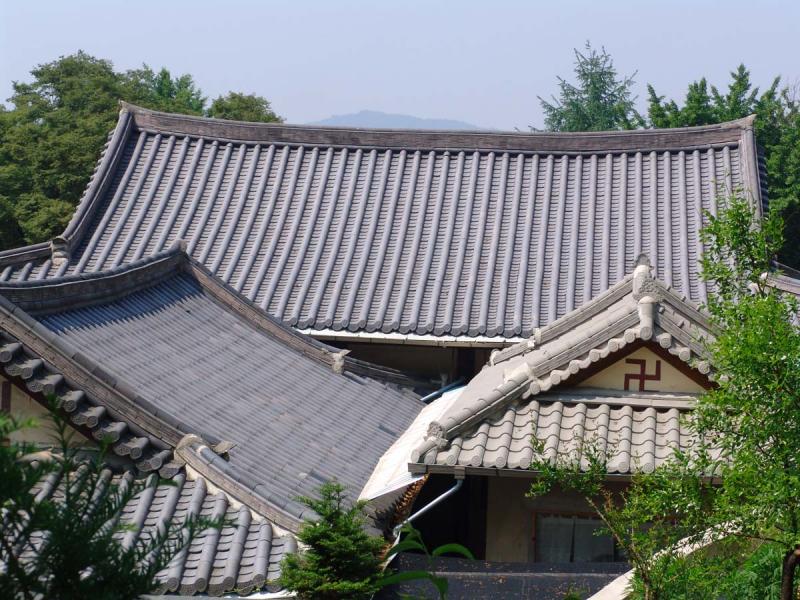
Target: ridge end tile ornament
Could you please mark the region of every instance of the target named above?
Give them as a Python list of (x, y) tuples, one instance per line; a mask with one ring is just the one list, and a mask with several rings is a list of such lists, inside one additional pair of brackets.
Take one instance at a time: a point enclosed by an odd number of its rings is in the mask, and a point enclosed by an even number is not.
[(648, 256), (642, 252), (636, 260), (636, 266), (633, 273), (633, 298), (639, 302), (648, 296), (653, 299), (649, 302), (657, 302), (662, 299), (661, 289), (659, 284), (652, 275), (652, 266)]
[(334, 373), (341, 374), (345, 371), (345, 361), (346, 355), (350, 353), (350, 350), (346, 349), (334, 354), (333, 355), (332, 369)]
[(64, 237), (59, 236), (51, 239), (50, 246), (51, 258), (53, 265), (60, 266), (70, 260), (69, 243)]
[(438, 421), (432, 421), (428, 426), (426, 437), (427, 440), (434, 440), (437, 448), (444, 449), (448, 447), (449, 442), (445, 435), (444, 427)]

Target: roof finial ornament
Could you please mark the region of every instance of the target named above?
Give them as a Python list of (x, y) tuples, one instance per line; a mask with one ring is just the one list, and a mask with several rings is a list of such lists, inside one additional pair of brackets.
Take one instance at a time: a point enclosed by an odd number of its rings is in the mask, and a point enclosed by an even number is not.
[(654, 322), (655, 306), (662, 298), (660, 286), (653, 277), (651, 264), (648, 256), (642, 252), (636, 260), (636, 266), (633, 273), (633, 298), (638, 301), (638, 309), (640, 322), (638, 330), (638, 338), (646, 340), (650, 339), (654, 333)]
[(349, 354), (350, 350), (341, 350), (341, 351), (332, 355), (333, 360), (332, 365), (332, 369), (335, 373), (340, 374), (344, 373), (345, 369), (345, 358), (347, 354)]

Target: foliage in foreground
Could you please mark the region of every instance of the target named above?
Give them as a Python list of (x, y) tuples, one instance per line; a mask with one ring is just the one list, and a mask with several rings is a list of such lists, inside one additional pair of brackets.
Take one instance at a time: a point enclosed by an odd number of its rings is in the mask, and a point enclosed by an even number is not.
[[(205, 519), (191, 519), (139, 534), (120, 520), (122, 508), (149, 485), (158, 485), (158, 481), (114, 483), (103, 466), (104, 452), (88, 454), (73, 447), (68, 425), (55, 415), (53, 423), (60, 450), (50, 453), (35, 453), (36, 449), (29, 444), (13, 442), (0, 446), (0, 504), (2, 508), (3, 528), (0, 537), (0, 597), (31, 600), (35, 598), (133, 600), (158, 588), (157, 575), (177, 553), (208, 527), (220, 527), (222, 523)], [(0, 439), (5, 439), (22, 428), (32, 426), (31, 422), (21, 422), (0, 413)], [(39, 498), (30, 491), (41, 482), (57, 486), (53, 496)]]
[(398, 584), (409, 581), (423, 580), (428, 581), (434, 586), (441, 600), (446, 600), (449, 585), (446, 577), (438, 575), (434, 572), (433, 559), (446, 554), (455, 554), (474, 561), (474, 555), (463, 545), (455, 543), (444, 544), (433, 549), (429, 550), (422, 537), (421, 533), (410, 524), (405, 524), (398, 534), (403, 539), (390, 548), (386, 555), (387, 560), (391, 560), (391, 557), (402, 552), (415, 552), (423, 555), (427, 558), (428, 569), (388, 573), (381, 577), (379, 584), (381, 588)]
[[(321, 485), (315, 498), (304, 497), (298, 498), (316, 513), (317, 518), (307, 519), (298, 534), (298, 539), (307, 547), (303, 552), (286, 556), (282, 563), (279, 583), (302, 599), (343, 600), (368, 599), (381, 588), (415, 580), (425, 580), (431, 583), (442, 600), (447, 596), (448, 580), (433, 573), (433, 558), (454, 553), (472, 560), (472, 553), (460, 544), (445, 544), (429, 551), (419, 531), (406, 523), (397, 534), (399, 541), (389, 548), (383, 538), (369, 535), (365, 530), (364, 501), (351, 503), (347, 500), (344, 487), (334, 481)], [(402, 552), (417, 552), (427, 557), (429, 569), (395, 572), (383, 570), (391, 558)]]
[[(797, 450), (800, 445), (800, 334), (796, 320), (798, 300), (773, 288), (765, 274), (771, 270), (771, 261), (782, 243), (780, 218), (774, 213), (760, 220), (748, 198), (738, 192), (720, 202), (719, 215), (706, 215), (710, 223), (704, 231), (703, 277), (712, 285), (706, 309), (710, 315), (714, 338), (703, 341), (715, 370), (717, 385), (700, 397), (689, 425), (698, 440), (688, 453), (676, 452), (671, 460), (651, 473), (636, 473), (629, 487), (615, 495), (606, 482), (606, 462), (614, 452), (587, 441), (576, 456), (559, 456), (554, 462), (540, 460), (532, 466), (543, 474), (530, 492), (537, 496), (557, 485), (580, 493), (599, 514), (606, 527), (627, 554), (636, 574), (635, 595), (646, 600), (780, 597), (789, 600), (795, 592), (794, 570), (800, 547), (800, 461)], [(780, 572), (779, 596), (775, 596), (775, 571)], [(746, 583), (753, 596), (742, 596), (738, 590)], [(769, 573), (767, 580), (753, 573)]]
[[(703, 478), (692, 476), (686, 472), (688, 463), (684, 457), (677, 457), (673, 462), (650, 473), (636, 472), (628, 487), (610, 484), (608, 480), (608, 462), (614, 452), (604, 448), (597, 440), (586, 440), (576, 455), (560, 455), (553, 460), (538, 457), (530, 467), (540, 474), (529, 490), (529, 497), (542, 496), (557, 488), (580, 495), (600, 518), (604, 527), (597, 533), (610, 534), (625, 554), (641, 585), (644, 600), (661, 600), (674, 597), (676, 585), (702, 587), (708, 582), (709, 577), (702, 577), (695, 581), (678, 582), (674, 575), (681, 574), (685, 580), (683, 547), (705, 529), (705, 511), (696, 510), (696, 502), (706, 502), (710, 486)], [(541, 457), (542, 442), (536, 440), (536, 455)]]
[(718, 335), (707, 346), (718, 377), (718, 385), (698, 401), (695, 425), (699, 435), (720, 449), (721, 455), (714, 466), (722, 481), (715, 495), (713, 507), (714, 520), (727, 525), (737, 536), (773, 543), (784, 551), (781, 598), (792, 597), (794, 568), (800, 541), (800, 459), (797, 451), (800, 444), (800, 332), (797, 325), (798, 303), (796, 298), (771, 286), (766, 275), (771, 269), (771, 260), (782, 244), (781, 221), (774, 213), (759, 221), (748, 199), (735, 194), (718, 217), (709, 216), (710, 224), (704, 231), (703, 277), (715, 288), (706, 306)]
[[(782, 552), (778, 547), (771, 543), (755, 544), (739, 539), (730, 538), (720, 541), (707, 550), (700, 550), (666, 566), (661, 576), (667, 584), (664, 597), (670, 600), (779, 600)], [(629, 600), (640, 600), (646, 596), (640, 579), (635, 579)]]
[(121, 100), (162, 111), (248, 121), (282, 121), (264, 97), (233, 92), (215, 99), (210, 105), (190, 74), (174, 77), (165, 67), (156, 72), (148, 66), (124, 72), (116, 71), (111, 62), (79, 52), (38, 66), (32, 70), (32, 82), (14, 82), (9, 110), (0, 105), (0, 250), (48, 240), (62, 232), (83, 192), (109, 133), (116, 121)]

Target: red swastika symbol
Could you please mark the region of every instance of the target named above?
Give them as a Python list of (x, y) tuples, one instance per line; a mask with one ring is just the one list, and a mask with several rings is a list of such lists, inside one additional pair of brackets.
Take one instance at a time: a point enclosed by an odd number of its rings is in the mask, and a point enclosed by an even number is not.
[(626, 359), (626, 364), (630, 364), (639, 365), (639, 373), (629, 373), (624, 375), (624, 390), (629, 391), (631, 381), (638, 381), (638, 391), (642, 392), (645, 391), (645, 381), (661, 381), (661, 360), (656, 360), (655, 374), (646, 374), (646, 365), (647, 361), (644, 359)]

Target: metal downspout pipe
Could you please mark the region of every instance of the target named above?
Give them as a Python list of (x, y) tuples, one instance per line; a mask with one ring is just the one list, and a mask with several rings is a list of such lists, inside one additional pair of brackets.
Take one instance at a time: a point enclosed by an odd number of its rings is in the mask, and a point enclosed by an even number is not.
[(402, 528), (416, 519), (457, 492), (462, 487), (465, 477), (464, 473), (459, 473), (455, 475), (456, 481), (454, 485), (433, 500), (421, 509), (394, 527), (392, 531), (394, 538), (392, 549), (399, 541), (399, 535)]

